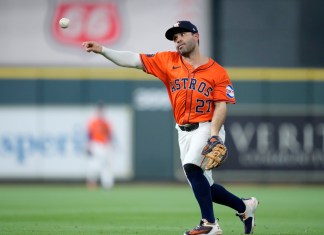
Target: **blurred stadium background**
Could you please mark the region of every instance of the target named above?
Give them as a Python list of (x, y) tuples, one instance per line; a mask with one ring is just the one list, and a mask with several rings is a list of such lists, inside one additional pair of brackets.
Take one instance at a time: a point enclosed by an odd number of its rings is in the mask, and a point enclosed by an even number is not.
[[(185, 182), (178, 158), (178, 149), (174, 123), (167, 96), (162, 83), (141, 71), (119, 68), (98, 56), (84, 52), (81, 46), (82, 41), (90, 39), (96, 40), (111, 48), (146, 53), (153, 53), (163, 50), (174, 50), (173, 44), (164, 38), (165, 30), (181, 19), (189, 19), (197, 25), (201, 36), (200, 44), (203, 52), (227, 68), (234, 85), (238, 103), (229, 107), (229, 112), (226, 124), (227, 137), (226, 142), (230, 150), (230, 156), (226, 165), (213, 174), (216, 180), (227, 183), (324, 183), (324, 46), (323, 15), (324, 1), (284, 0), (261, 1), (249, 0), (166, 0), (162, 1), (142, 0), (73, 1), (63, 0), (0, 0), (0, 41), (1, 45), (0, 62), (0, 182), (83, 182), (85, 178), (85, 129), (87, 120), (94, 110), (95, 103), (99, 100), (105, 101), (108, 116), (112, 121), (117, 140), (115, 173), (119, 182), (152, 181)], [(59, 29), (58, 20), (63, 16), (71, 18), (71, 26), (66, 30)]]

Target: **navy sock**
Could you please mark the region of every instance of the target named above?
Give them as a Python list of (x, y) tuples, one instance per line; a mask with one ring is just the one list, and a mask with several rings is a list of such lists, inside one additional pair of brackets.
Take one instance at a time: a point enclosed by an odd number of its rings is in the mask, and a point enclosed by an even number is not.
[(212, 197), (213, 202), (227, 206), (232, 208), (238, 212), (238, 213), (242, 213), (245, 212), (246, 207), (243, 201), (238, 197), (228, 191), (222, 186), (217, 184), (213, 184), (211, 187), (211, 191)]
[(214, 223), (215, 219), (213, 209), (213, 204), (212, 200), (211, 189), (208, 181), (204, 175), (203, 174), (203, 170), (199, 167), (193, 164), (186, 164), (185, 163), (184, 168), (187, 178), (189, 181), (191, 185), (192, 189), (200, 207), (202, 218), (205, 219), (209, 222)]

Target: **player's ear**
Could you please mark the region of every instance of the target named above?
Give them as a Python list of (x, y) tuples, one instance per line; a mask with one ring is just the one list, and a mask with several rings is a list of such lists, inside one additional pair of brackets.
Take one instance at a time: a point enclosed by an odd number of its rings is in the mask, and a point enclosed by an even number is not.
[(199, 46), (199, 33), (193, 33), (193, 35), (197, 40)]

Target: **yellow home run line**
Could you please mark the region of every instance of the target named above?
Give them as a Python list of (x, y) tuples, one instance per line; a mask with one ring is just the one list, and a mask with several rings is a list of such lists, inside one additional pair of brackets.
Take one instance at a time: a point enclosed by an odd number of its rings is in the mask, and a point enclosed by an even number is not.
[(324, 81), (324, 69), (316, 69), (294, 68), (295, 69), (287, 68), (227, 68), (230, 77), (234, 80), (257, 81), (263, 80), (270, 81)]
[(153, 76), (148, 75), (141, 70), (137, 69), (117, 68), (80, 68), (58, 67), (0, 67), (0, 79), (5, 79), (9, 78), (12, 79), (61, 79), (65, 80), (72, 79), (92, 79), (115, 80), (147, 80)]
[[(0, 79), (60, 79), (64, 80), (71, 79), (84, 79), (89, 80), (93, 79), (112, 80), (152, 80), (153, 76), (149, 75), (138, 69), (120, 68), (115, 68), (91, 67), (87, 68), (65, 67), (0, 67)], [(226, 68), (232, 80), (243, 81), (324, 81), (324, 69), (288, 68)]]

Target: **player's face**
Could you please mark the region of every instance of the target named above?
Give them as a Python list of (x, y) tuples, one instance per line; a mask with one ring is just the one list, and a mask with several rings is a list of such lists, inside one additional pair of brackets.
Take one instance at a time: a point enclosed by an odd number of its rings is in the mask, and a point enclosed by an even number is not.
[(190, 32), (182, 32), (174, 35), (173, 40), (175, 44), (176, 48), (177, 51), (183, 56), (187, 56), (192, 52), (194, 51), (197, 45), (196, 35)]

